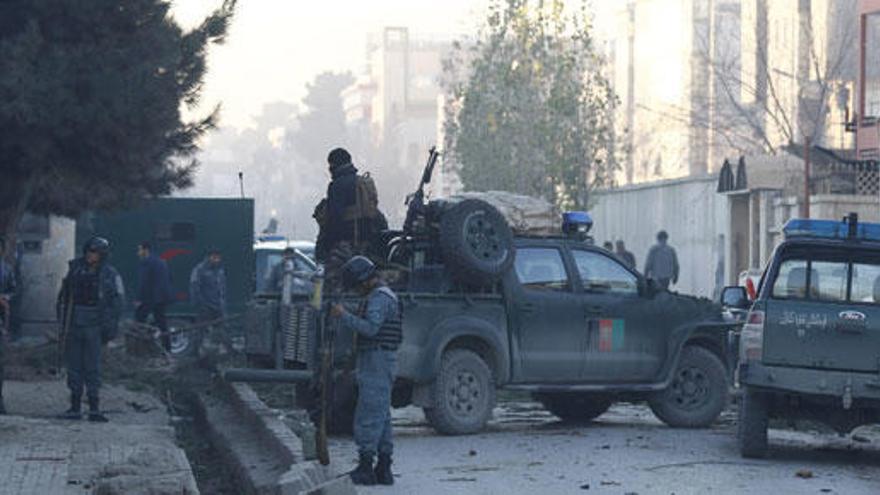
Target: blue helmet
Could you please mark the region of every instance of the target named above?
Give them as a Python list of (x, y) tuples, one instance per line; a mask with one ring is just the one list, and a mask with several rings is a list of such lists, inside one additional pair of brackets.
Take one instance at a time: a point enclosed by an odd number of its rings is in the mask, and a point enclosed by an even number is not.
[(353, 288), (369, 280), (376, 273), (376, 268), (373, 262), (364, 256), (354, 256), (345, 263), (342, 267), (342, 277), (343, 285), (347, 288)]
[(89, 252), (95, 252), (103, 256), (108, 256), (110, 249), (110, 244), (108, 240), (102, 237), (96, 236), (92, 236), (83, 246), (83, 253), (84, 255)]

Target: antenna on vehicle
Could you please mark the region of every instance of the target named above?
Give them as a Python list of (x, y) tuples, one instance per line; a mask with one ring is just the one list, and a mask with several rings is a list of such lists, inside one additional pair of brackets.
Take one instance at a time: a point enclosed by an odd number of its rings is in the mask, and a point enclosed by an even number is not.
[(238, 173), (238, 177), (240, 186), (240, 195), (243, 200), (245, 198), (244, 189), (243, 175), (243, 171), (239, 171)]

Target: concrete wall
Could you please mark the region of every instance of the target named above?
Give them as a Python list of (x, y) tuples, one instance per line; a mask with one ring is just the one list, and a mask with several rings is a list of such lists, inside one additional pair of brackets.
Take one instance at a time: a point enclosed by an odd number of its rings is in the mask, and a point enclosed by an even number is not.
[(880, 222), (880, 198), (873, 196), (841, 195), (817, 195), (811, 197), (811, 218), (822, 219), (840, 220), (851, 212), (858, 213), (860, 221), (873, 222)]
[(594, 221), (593, 234), (597, 244), (622, 239), (637, 258), (638, 271), (642, 271), (648, 250), (655, 242), (656, 233), (662, 229), (669, 233), (671, 245), (677, 250), (681, 271), (679, 283), (676, 288), (679, 292), (712, 297), (717, 285), (722, 284), (723, 270), (718, 274), (719, 263), (723, 263), (724, 243), (720, 236), (726, 235), (727, 215), (727, 197), (716, 193), (716, 177), (676, 180), (633, 186), (598, 192), (594, 195), (595, 205), (591, 211)]
[(56, 320), (55, 305), (61, 282), (67, 270), (68, 261), (74, 257), (75, 249), (75, 221), (59, 217), (49, 217), (49, 238), (39, 242), (39, 250), (25, 251), (22, 256), (21, 267), (22, 299), (21, 314), (24, 323), (43, 323)]

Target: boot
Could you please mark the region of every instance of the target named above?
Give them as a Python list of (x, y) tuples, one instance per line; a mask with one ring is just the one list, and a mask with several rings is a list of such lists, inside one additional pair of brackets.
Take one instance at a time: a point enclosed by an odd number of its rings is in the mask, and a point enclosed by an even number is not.
[(89, 397), (89, 409), (88, 420), (91, 422), (98, 422), (105, 423), (109, 421), (100, 411), (99, 406), (99, 401), (97, 397)]
[(394, 478), (391, 469), (392, 459), (390, 454), (383, 454), (379, 453), (378, 460), (374, 471), (377, 484), (390, 486), (394, 484)]
[(359, 462), (358, 467), (349, 474), (354, 485), (376, 485), (376, 476), (373, 467), (373, 458), (372, 454), (364, 453), (360, 453)]
[(81, 396), (71, 395), (70, 404), (71, 402), (70, 408), (59, 416), (60, 419), (74, 420), (78, 420), (82, 419), (81, 408)]

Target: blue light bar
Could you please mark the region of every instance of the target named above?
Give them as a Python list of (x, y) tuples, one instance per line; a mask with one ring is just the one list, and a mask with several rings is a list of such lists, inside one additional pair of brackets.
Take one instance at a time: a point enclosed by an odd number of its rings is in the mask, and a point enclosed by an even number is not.
[(589, 213), (582, 211), (571, 211), (563, 213), (563, 232), (567, 234), (577, 233), (586, 234), (591, 228), (593, 224), (593, 221)]
[[(801, 219), (791, 219), (786, 224), (783, 231), (786, 238), (802, 238), (833, 239), (842, 240), (849, 239), (849, 223), (845, 221)], [(874, 223), (864, 223), (860, 222), (856, 224), (856, 231), (853, 239), (868, 241), (880, 241), (880, 224)]]

